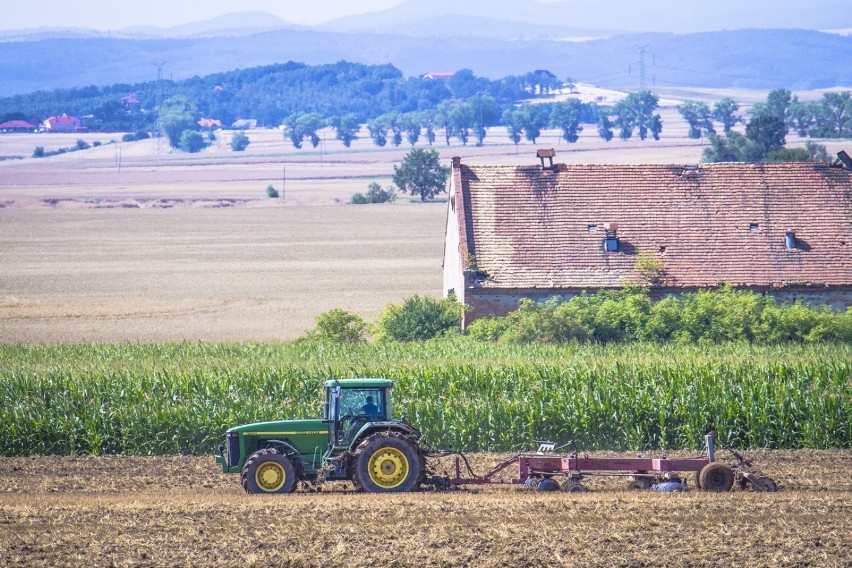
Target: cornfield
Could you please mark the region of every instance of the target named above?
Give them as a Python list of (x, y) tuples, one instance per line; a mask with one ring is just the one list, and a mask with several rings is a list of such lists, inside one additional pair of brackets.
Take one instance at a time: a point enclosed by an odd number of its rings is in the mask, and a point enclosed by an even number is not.
[(723, 440), (739, 447), (796, 448), (849, 448), (852, 432), (852, 350), (847, 344), (757, 346), (737, 343), (714, 346), (632, 345), (505, 346), (454, 338), (417, 344), (383, 344), (348, 346), (308, 343), (278, 345), (206, 343), (33, 346), (0, 346), (0, 427), (4, 433), (0, 453), (5, 456), (40, 454), (202, 454), (212, 452), (228, 427), (247, 422), (320, 416), (322, 380), (333, 377), (386, 377), (395, 381), (394, 414), (408, 416), (433, 448), (500, 451), (533, 448), (536, 440), (576, 441), (581, 449), (628, 450), (698, 448), (706, 431), (716, 429)]

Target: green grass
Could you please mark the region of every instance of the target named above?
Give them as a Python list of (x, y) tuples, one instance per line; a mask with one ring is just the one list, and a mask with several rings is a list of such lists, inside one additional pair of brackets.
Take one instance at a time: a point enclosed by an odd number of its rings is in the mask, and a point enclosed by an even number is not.
[(384, 344), (349, 346), (310, 344), (139, 344), (0, 347), (0, 427), (4, 433), (0, 455), (92, 453), (156, 454), (212, 452), (229, 426), (253, 421), (320, 416), (322, 380), (332, 377), (379, 376), (395, 380), (395, 414), (409, 416), (433, 447), (473, 450), (532, 449), (535, 439), (576, 440), (582, 449), (699, 448), (704, 433), (716, 428), (723, 440), (742, 447), (852, 447), (852, 347), (845, 344), (758, 346), (737, 343), (711, 346), (636, 344), (621, 345), (507, 346), (454, 338), (420, 344)]

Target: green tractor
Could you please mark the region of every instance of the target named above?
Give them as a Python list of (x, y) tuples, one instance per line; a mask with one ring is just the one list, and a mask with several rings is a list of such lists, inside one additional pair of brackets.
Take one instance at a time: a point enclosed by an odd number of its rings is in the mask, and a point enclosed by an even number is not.
[(419, 444), (420, 432), (405, 419), (392, 419), (390, 394), (393, 384), (389, 379), (333, 379), (324, 382), (325, 401), (322, 419), (288, 420), (246, 424), (229, 429), (216, 457), (216, 463), (222, 466), (224, 473), (240, 473), (243, 488), (249, 493), (292, 493), (300, 481), (349, 480), (360, 490), (371, 492), (407, 492), (418, 488), (425, 474), (424, 453)]

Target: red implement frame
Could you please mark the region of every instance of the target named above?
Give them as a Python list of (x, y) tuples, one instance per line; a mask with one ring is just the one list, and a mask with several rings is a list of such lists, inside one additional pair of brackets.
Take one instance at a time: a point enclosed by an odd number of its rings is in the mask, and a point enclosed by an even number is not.
[[(714, 445), (715, 433), (711, 433), (706, 436), (707, 456), (698, 458), (671, 459), (665, 458), (613, 458), (578, 456), (576, 450), (570, 455), (566, 456), (542, 454), (518, 454), (502, 462), (481, 477), (462, 478), (461, 473), (460, 457), (455, 458), (455, 478), (448, 481), (454, 485), (483, 484), (523, 484), (530, 478), (542, 477), (565, 476), (571, 479), (578, 479), (588, 475), (613, 476), (625, 476), (668, 479), (677, 478), (677, 472), (699, 472), (708, 464), (714, 461)], [(515, 479), (496, 476), (514, 463), (518, 463), (518, 475)]]

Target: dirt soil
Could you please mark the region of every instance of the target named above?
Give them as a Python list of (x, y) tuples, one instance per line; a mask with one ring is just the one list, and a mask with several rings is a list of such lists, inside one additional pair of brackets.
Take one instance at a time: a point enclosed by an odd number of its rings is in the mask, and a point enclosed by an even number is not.
[[(358, 494), (346, 484), (327, 485), (321, 493), (298, 492), (288, 496), (247, 496), (240, 490), (238, 476), (221, 474), (210, 457), (41, 457), (0, 459), (0, 548), (4, 565), (11, 566), (270, 566), (852, 566), (848, 548), (852, 538), (852, 451), (749, 451), (748, 456), (779, 483), (779, 493), (771, 494), (737, 490), (724, 494), (708, 494), (693, 489), (683, 494), (626, 491), (623, 480), (591, 480), (587, 494), (541, 493), (505, 486), (489, 486), (442, 493), (428, 492), (393, 495)], [(480, 473), (501, 459), (502, 455), (478, 454), (473, 457), (473, 468)]]

